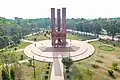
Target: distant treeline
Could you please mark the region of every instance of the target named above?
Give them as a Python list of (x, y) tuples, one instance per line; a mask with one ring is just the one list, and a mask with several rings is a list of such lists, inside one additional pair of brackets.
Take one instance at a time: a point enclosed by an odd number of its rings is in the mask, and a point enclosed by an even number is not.
[[(3, 48), (7, 46), (12, 44), (16, 44), (19, 43), (21, 38), (26, 35), (31, 33), (36, 32), (40, 30), (40, 28), (50, 28), (50, 18), (45, 18), (29, 19), (24, 19), (16, 17), (14, 20), (10, 19), (7, 19), (0, 17), (0, 48)], [(88, 33), (86, 32), (88, 32), (96, 34), (97, 36), (101, 33), (105, 33), (102, 31), (106, 31), (107, 35), (111, 35), (114, 40), (115, 35), (120, 33), (120, 18), (104, 18), (92, 19), (76, 18), (77, 19), (72, 18), (71, 19), (67, 19), (66, 22), (66, 27), (69, 29), (77, 30), (80, 31)]]

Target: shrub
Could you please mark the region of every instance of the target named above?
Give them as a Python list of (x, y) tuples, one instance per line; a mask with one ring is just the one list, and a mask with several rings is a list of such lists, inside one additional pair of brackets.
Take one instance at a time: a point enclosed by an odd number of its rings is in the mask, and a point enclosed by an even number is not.
[(18, 48), (14, 48), (15, 52), (17, 49)]
[(66, 69), (68, 69), (70, 68), (66, 66)]
[(50, 67), (47, 67), (47, 69), (50, 69)]
[(111, 70), (108, 70), (109, 76), (114, 76), (113, 73), (115, 73)]
[(69, 73), (69, 69), (68, 70), (67, 68), (66, 73)]
[(27, 60), (29, 61), (29, 66), (32, 66), (32, 59)]
[(45, 80), (48, 80), (48, 76), (45, 76)]
[(96, 60), (96, 62), (101, 63), (102, 63), (104, 62), (100, 60)]
[(12, 66), (10, 70), (10, 75), (12, 80), (15, 80), (15, 70)]
[(68, 58), (70, 57), (66, 57), (62, 59), (62, 62), (65, 66), (70, 67), (73, 63), (72, 59)]
[(65, 77), (68, 79), (70, 79), (70, 76), (68, 75)]
[(50, 63), (48, 63), (48, 66), (50, 66)]
[(20, 58), (20, 60), (23, 60), (23, 55), (21, 55)]
[(118, 70), (118, 64), (119, 63), (115, 62), (111, 64), (113, 65), (112, 66), (114, 70)]
[(113, 46), (116, 46), (115, 42), (114, 44), (113, 42)]
[(49, 74), (49, 71), (46, 71), (46, 74)]
[(95, 64), (91, 64), (92, 67), (95, 68), (99, 68), (99, 66)]
[(85, 68), (85, 73), (89, 75), (90, 76), (92, 76), (92, 73), (89, 69), (88, 67), (86, 70)]
[(1, 77), (2, 75), (2, 80), (10, 80), (9, 74), (8, 73), (6, 69), (4, 67), (2, 70), (2, 74)]

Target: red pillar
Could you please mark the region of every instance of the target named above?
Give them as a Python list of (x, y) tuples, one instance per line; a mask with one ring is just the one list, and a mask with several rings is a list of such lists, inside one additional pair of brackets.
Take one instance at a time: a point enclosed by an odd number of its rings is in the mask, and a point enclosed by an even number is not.
[(60, 17), (60, 9), (57, 9), (57, 21), (58, 33), (60, 30), (61, 23), (60, 20), (61, 22)]
[(55, 29), (55, 8), (51, 8), (51, 26), (53, 32)]
[(56, 29), (55, 22), (55, 8), (51, 8), (51, 25), (52, 31), (51, 35), (52, 39), (52, 46), (57, 47), (65, 47), (66, 45), (66, 8), (62, 8), (62, 31), (60, 30), (61, 28), (60, 29), (61, 24), (60, 20), (61, 22), (60, 17), (60, 9), (57, 9), (57, 22), (58, 32), (56, 32), (56, 31), (55, 27)]
[(62, 8), (62, 26), (63, 32), (67, 33), (66, 32), (66, 8)]

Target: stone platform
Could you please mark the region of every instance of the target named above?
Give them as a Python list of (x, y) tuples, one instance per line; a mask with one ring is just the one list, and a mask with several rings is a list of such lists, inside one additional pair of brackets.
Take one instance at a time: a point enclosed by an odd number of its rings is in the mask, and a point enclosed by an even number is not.
[(74, 61), (80, 60), (86, 58), (90, 56), (94, 53), (94, 47), (90, 44), (86, 42), (82, 41), (74, 40), (69, 41), (71, 40), (67, 40), (67, 44), (68, 43), (66, 47), (64, 48), (56, 48), (52, 47), (51, 42), (51, 40), (42, 40), (44, 41), (36, 42), (27, 46), (24, 50), (24, 54), (30, 58), (33, 58), (34, 55), (34, 59), (40, 61), (49, 62), (53, 62), (53, 59), (58, 58), (69, 57), (70, 55), (70, 58)]

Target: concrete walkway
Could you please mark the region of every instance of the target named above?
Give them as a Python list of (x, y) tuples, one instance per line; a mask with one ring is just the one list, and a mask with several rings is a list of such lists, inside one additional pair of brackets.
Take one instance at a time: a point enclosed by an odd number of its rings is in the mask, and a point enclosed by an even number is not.
[(52, 70), (51, 75), (51, 76), (50, 80), (64, 80), (63, 68), (63, 64), (61, 60), (63, 59), (58, 58), (60, 59), (56, 58), (53, 60)]
[(19, 52), (25, 50), (23, 49), (19, 49), (14, 52)]
[(21, 39), (21, 41), (25, 42), (34, 43), (34, 41), (27, 40)]
[(84, 41), (85, 42), (86, 42), (89, 43), (87, 42), (97, 41), (100, 39), (98, 38), (96, 39), (92, 39)]

